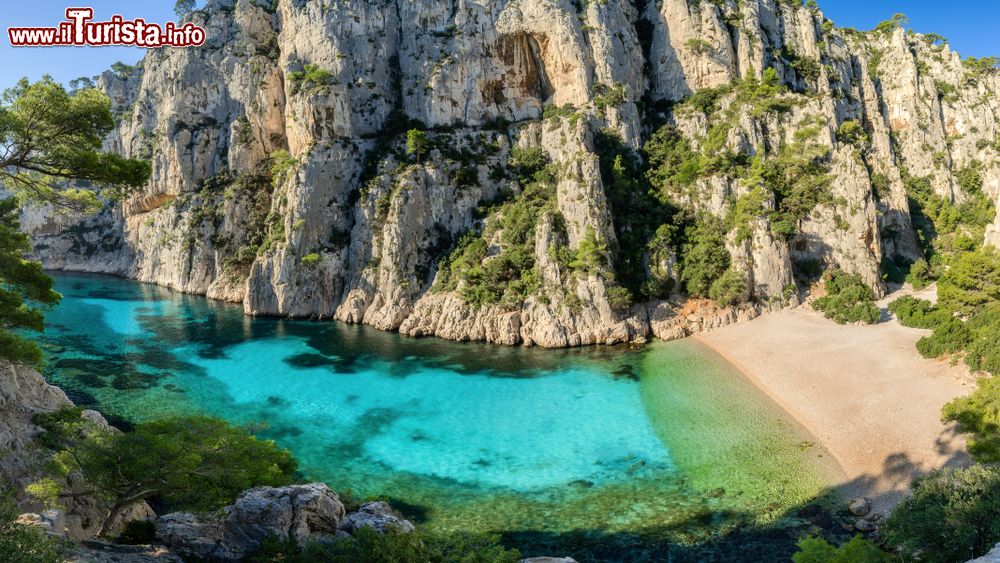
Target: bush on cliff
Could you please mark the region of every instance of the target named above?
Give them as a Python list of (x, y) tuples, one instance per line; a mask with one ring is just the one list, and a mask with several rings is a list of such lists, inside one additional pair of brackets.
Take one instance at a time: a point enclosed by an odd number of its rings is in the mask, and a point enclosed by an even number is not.
[(18, 512), (9, 490), (3, 489), (4, 485), (0, 482), (0, 561), (7, 563), (60, 563), (65, 560), (68, 549), (68, 543), (54, 538), (35, 526), (16, 523)]
[(914, 482), (913, 496), (898, 506), (884, 524), (882, 532), (887, 545), (897, 547), (905, 560), (918, 560), (924, 563), (946, 563), (966, 561), (982, 556), (1000, 541), (1000, 469), (978, 465), (964, 469), (938, 471)]
[(812, 306), (817, 310), (823, 312), (826, 317), (835, 321), (840, 324), (860, 322), (866, 324), (873, 324), (879, 321), (881, 313), (875, 302), (873, 290), (857, 275), (847, 274), (841, 271), (834, 271), (829, 274), (825, 283), (827, 295), (816, 300)]
[(128, 433), (107, 433), (81, 417), (81, 409), (68, 407), (50, 414), (35, 415), (34, 422), (44, 429), (41, 442), (57, 450), (54, 460), (60, 474), (78, 471), (92, 489), (92, 493), (110, 506), (101, 530), (106, 532), (112, 523), (130, 507), (142, 501), (155, 498), (175, 510), (211, 511), (231, 503), (241, 491), (257, 486), (281, 486), (292, 482), (297, 463), (288, 451), (277, 447), (272, 441), (260, 440), (243, 430), (221, 420), (204, 417), (179, 417), (141, 423)]
[(964, 253), (955, 260), (941, 278), (938, 288), (939, 305), (943, 308), (968, 317), (990, 304), (1000, 301), (1000, 251), (990, 246), (977, 251)]
[(705, 215), (700, 217), (685, 230), (686, 241), (683, 245), (680, 260), (681, 279), (688, 294), (699, 297), (709, 297), (712, 286), (730, 268), (731, 258), (725, 246), (725, 229), (720, 220), (710, 215)]
[(958, 422), (960, 431), (973, 434), (968, 441), (967, 450), (980, 463), (1000, 463), (1000, 379), (993, 377), (979, 380), (976, 391), (970, 396), (960, 397), (949, 403), (942, 409), (942, 418), (946, 421)]

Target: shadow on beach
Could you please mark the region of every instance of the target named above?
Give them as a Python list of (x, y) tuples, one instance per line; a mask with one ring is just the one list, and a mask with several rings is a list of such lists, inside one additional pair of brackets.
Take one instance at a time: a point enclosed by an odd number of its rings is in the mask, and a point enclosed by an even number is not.
[[(906, 498), (912, 480), (930, 472), (902, 453), (889, 455), (883, 462), (884, 471), (876, 475), (865, 475), (828, 488), (809, 501), (789, 508), (769, 525), (756, 525), (756, 514), (725, 511), (695, 515), (669, 527), (654, 527), (629, 533), (610, 533), (599, 530), (580, 530), (564, 533), (524, 530), (508, 531), (501, 534), (503, 544), (520, 549), (525, 557), (549, 555), (572, 557), (581, 563), (600, 562), (737, 562), (788, 561), (797, 550), (797, 543), (802, 538), (818, 536), (839, 545), (860, 534), (873, 539), (877, 537), (877, 518)], [(854, 527), (859, 518), (847, 511), (847, 501), (863, 491), (873, 510), (866, 518), (876, 521), (876, 531), (864, 533)], [(937, 440), (938, 452), (948, 457), (945, 467), (964, 467), (972, 462), (967, 453), (950, 447), (955, 430), (951, 429)], [(720, 532), (711, 525), (722, 519), (745, 522), (726, 532)]]

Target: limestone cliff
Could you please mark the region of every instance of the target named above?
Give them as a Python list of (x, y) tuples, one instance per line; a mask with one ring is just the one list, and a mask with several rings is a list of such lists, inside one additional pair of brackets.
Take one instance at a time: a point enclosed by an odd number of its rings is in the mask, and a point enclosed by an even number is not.
[[(944, 43), (891, 26), (867, 33), (838, 29), (817, 10), (786, 0), (369, 0), (317, 1), (211, 0), (189, 18), (209, 30), (203, 48), (151, 51), (133, 72), (105, 73), (100, 80), (120, 123), (107, 146), (128, 156), (151, 159), (154, 174), (142, 193), (84, 220), (28, 210), (24, 222), (34, 237), (36, 254), (51, 268), (106, 272), (243, 304), (247, 314), (341, 319), (413, 335), (556, 346), (643, 340), (650, 334), (673, 336), (796, 301), (807, 270), (838, 268), (856, 273), (881, 293), (883, 263), (909, 263), (923, 256), (907, 186), (925, 177), (936, 195), (956, 207), (978, 193), (1000, 198), (998, 73), (965, 63)], [(677, 290), (684, 234), (675, 232), (681, 216), (720, 218), (731, 265), (752, 304), (708, 319), (683, 316)], [(661, 215), (647, 211), (641, 224), (665, 235), (641, 237), (629, 189), (645, 192), (650, 161), (640, 148), (664, 126), (698, 166), (683, 175), (685, 162), (668, 162), (650, 177), (653, 190), (670, 201)], [(765, 166), (778, 161), (793, 191), (804, 174), (815, 176), (803, 204), (795, 208)], [(1000, 218), (979, 237), (1000, 241)], [(406, 146), (410, 128), (426, 132)], [(621, 164), (642, 178), (622, 178)]]

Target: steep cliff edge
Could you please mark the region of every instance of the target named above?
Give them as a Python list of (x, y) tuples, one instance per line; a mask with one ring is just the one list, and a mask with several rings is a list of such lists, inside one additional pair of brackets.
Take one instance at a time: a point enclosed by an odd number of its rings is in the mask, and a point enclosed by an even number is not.
[[(140, 194), (83, 221), (28, 209), (23, 222), (35, 241), (35, 253), (48, 267), (111, 273), (238, 303), (250, 314), (339, 319), (415, 335), (556, 347), (671, 337), (794, 302), (815, 272), (837, 268), (858, 274), (881, 294), (884, 269), (922, 259), (928, 234), (918, 202), (978, 211), (979, 221), (966, 236), (1000, 242), (1000, 217), (987, 227), (981, 219), (1000, 195), (1000, 79), (994, 69), (963, 60), (944, 43), (888, 24), (866, 33), (837, 29), (816, 9), (783, 0), (602, 0), (459, 0), (306, 2), (298, 1), (212, 0), (189, 18), (208, 29), (209, 42), (201, 48), (151, 51), (138, 68), (100, 77), (120, 122), (108, 147), (153, 162), (153, 178)], [(683, 303), (679, 290), (742, 305), (704, 319)]]

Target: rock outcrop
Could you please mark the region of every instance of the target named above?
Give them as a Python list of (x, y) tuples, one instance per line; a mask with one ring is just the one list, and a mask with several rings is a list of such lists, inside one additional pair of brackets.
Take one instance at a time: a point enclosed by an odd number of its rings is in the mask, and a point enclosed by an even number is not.
[[(662, 210), (642, 216), (649, 232), (639, 237), (637, 196), (623, 202), (629, 160), (638, 161), (639, 177), (647, 164), (635, 153), (665, 122), (674, 128), (686, 162), (672, 162), (651, 186), (689, 214), (715, 216), (724, 224), (731, 266), (757, 311), (797, 302), (803, 273), (835, 268), (858, 274), (881, 294), (883, 263), (907, 264), (923, 256), (911, 214), (913, 185), (925, 179), (940, 200), (956, 206), (983, 192), (995, 202), (1000, 195), (1000, 106), (998, 73), (963, 62), (945, 43), (891, 26), (865, 33), (837, 28), (817, 9), (777, 0), (614, 0), (346, 1), (329, 4), (293, 1), (213, 0), (189, 17), (209, 31), (202, 48), (151, 50), (138, 68), (99, 77), (120, 122), (107, 148), (152, 161), (153, 175), (145, 189), (92, 218), (66, 218), (41, 210), (26, 210), (24, 224), (34, 238), (36, 255), (52, 268), (111, 273), (242, 304), (248, 314), (337, 319), (415, 335), (556, 347), (643, 340), (656, 331), (650, 318), (684, 308), (675, 294), (683, 246), (677, 216)], [(540, 194), (510, 161), (525, 150), (538, 150), (548, 164)], [(470, 239), (482, 239), (485, 249), (450, 279), (447, 270)], [(811, 174), (816, 182), (783, 188), (754, 163), (786, 165), (789, 184)], [(607, 250), (603, 262), (584, 267), (572, 258), (594, 243)], [(406, 147), (409, 128), (425, 131), (426, 146)], [(756, 95), (751, 86), (772, 79), (778, 89)], [(979, 237), (999, 241), (1000, 218)], [(809, 171), (792, 159), (812, 154)]]
[[(50, 509), (26, 493), (25, 487), (44, 476), (44, 464), (50, 455), (33, 441), (40, 429), (31, 422), (34, 414), (56, 411), (60, 407), (73, 405), (62, 390), (45, 382), (44, 378), (34, 369), (0, 360), (0, 485), (11, 487), (18, 509), (22, 511), (21, 521), (39, 526), (47, 531), (78, 541), (93, 538), (98, 531), (107, 512), (106, 507), (91, 495), (82, 493), (89, 489), (78, 474), (70, 473), (62, 484), (66, 494), (60, 500), (60, 508)], [(111, 527), (115, 529), (129, 520), (147, 519), (155, 515), (146, 503), (140, 503), (128, 511), (120, 522)], [(104, 418), (95, 411), (84, 411), (85, 417), (108, 431), (113, 431)]]
[(395, 515), (389, 505), (383, 502), (366, 503), (356, 512), (347, 514), (337, 494), (321, 483), (276, 487), (261, 487), (244, 491), (231, 506), (226, 507), (218, 518), (212, 519), (188, 513), (173, 513), (160, 517), (155, 523), (157, 539), (172, 551), (196, 560), (237, 561), (254, 552), (265, 538), (270, 537), (302, 543), (308, 541), (331, 541), (346, 536), (365, 525), (383, 534), (391, 528), (403, 533), (413, 532), (414, 527), (411, 523)]
[(358, 511), (348, 514), (341, 524), (340, 529), (348, 533), (352, 533), (363, 527), (368, 527), (380, 533), (384, 533), (393, 530), (404, 533), (414, 532), (415, 528), (412, 524), (395, 513), (389, 504), (383, 501), (363, 503)]

